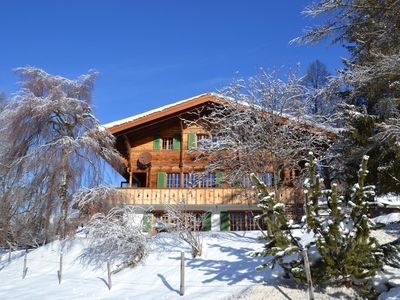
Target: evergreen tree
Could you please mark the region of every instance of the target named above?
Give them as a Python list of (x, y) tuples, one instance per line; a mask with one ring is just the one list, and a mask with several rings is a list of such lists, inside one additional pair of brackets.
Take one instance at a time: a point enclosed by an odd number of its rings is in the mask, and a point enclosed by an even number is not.
[[(347, 119), (347, 130), (338, 139), (343, 146), (339, 146), (341, 160), (346, 159), (345, 168), (343, 173), (349, 184), (353, 182), (359, 162), (364, 154), (368, 154), (370, 158), (370, 168), (369, 179), (377, 184), (377, 193), (400, 192), (400, 152), (399, 147), (400, 135), (398, 131), (389, 130), (399, 125), (400, 104), (400, 2), (395, 0), (368, 0), (364, 1), (352, 0), (321, 0), (313, 3), (305, 9), (304, 13), (312, 17), (325, 16), (323, 24), (310, 29), (301, 37), (295, 40), (306, 44), (328, 39), (333, 43), (341, 43), (349, 52), (351, 58), (344, 60), (345, 68), (339, 71), (339, 77), (331, 79), (326, 89), (327, 97), (340, 95), (343, 100), (352, 106), (346, 106), (348, 114), (351, 118)], [(359, 114), (363, 106), (366, 110)]]
[[(252, 256), (258, 256), (269, 257), (268, 261), (257, 268), (274, 268), (277, 262), (289, 277), (298, 282), (305, 283), (306, 279), (302, 250), (306, 249), (311, 261), (311, 272), (314, 282), (321, 285), (328, 284), (352, 286), (356, 286), (362, 295), (373, 295), (371, 279), (382, 266), (383, 252), (377, 241), (370, 234), (370, 224), (367, 214), (375, 193), (374, 186), (365, 184), (368, 172), (367, 167), (368, 157), (364, 156), (358, 172), (358, 178), (352, 189), (348, 199), (338, 193), (336, 183), (332, 184), (332, 189), (323, 189), (323, 180), (317, 172), (317, 161), (311, 151), (307, 165), (310, 177), (305, 181), (305, 222), (302, 228), (295, 226), (285, 219), (284, 212), (284, 205), (276, 201), (274, 194), (269, 192), (266, 186), (256, 176), (252, 175), (253, 181), (257, 190), (259, 199), (259, 206), (264, 213), (260, 216), (271, 230), (271, 234), (263, 238), (267, 241), (262, 250), (251, 253)], [(307, 233), (312, 234), (311, 240), (300, 240), (300, 236)]]
[(370, 227), (367, 214), (369, 206), (374, 195), (374, 186), (364, 184), (368, 173), (367, 167), (368, 157), (364, 155), (358, 174), (358, 181), (353, 187), (350, 198), (346, 202), (344, 197), (338, 195), (336, 184), (332, 184), (332, 188), (328, 190), (322, 190), (320, 177), (316, 172), (317, 161), (311, 152), (308, 164), (310, 176), (306, 183), (305, 200), (307, 219), (306, 228), (314, 233), (316, 246), (320, 257), (313, 266), (312, 271), (314, 278), (319, 281), (350, 286), (354, 284), (361, 284), (362, 291), (369, 287), (369, 281), (381, 265), (378, 259), (381, 253), (379, 246), (375, 238), (370, 237)]
[(256, 217), (257, 219), (262, 221), (268, 228), (268, 235), (265, 235), (261, 238), (267, 241), (262, 249), (257, 251), (251, 252), (250, 255), (254, 257), (272, 257), (267, 262), (257, 267), (257, 270), (261, 270), (265, 268), (269, 268), (273, 269), (277, 263), (285, 272), (286, 276), (290, 276), (299, 282), (303, 282), (305, 279), (305, 274), (302, 267), (303, 261), (301, 255), (301, 247), (291, 233), (292, 226), (291, 222), (288, 222), (285, 216), (285, 205), (277, 201), (274, 192), (269, 192), (268, 188), (265, 183), (259, 180), (255, 174), (250, 174), (257, 191), (257, 195), (260, 200), (258, 206), (262, 211), (262, 215)]

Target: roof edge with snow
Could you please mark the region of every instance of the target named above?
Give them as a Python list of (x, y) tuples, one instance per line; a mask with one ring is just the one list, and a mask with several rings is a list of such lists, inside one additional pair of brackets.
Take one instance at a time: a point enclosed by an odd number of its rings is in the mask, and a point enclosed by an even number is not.
[(126, 118), (108, 123), (103, 125), (107, 130), (114, 134), (127, 129), (154, 119), (189, 108), (193, 106), (208, 102), (218, 102), (218, 100), (224, 97), (220, 95), (215, 93), (205, 93), (186, 99), (182, 100), (139, 114)]

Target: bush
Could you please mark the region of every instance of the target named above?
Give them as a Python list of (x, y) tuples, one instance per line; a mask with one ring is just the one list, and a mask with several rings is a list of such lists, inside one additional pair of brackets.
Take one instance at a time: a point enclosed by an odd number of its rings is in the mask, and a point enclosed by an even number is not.
[(103, 265), (105, 261), (110, 260), (118, 263), (118, 271), (126, 267), (133, 267), (147, 255), (149, 247), (147, 239), (143, 232), (143, 220), (142, 222), (143, 209), (133, 206), (125, 206), (122, 208), (113, 208), (107, 215), (101, 214), (95, 214), (91, 219), (87, 226), (88, 237), (89, 241), (89, 246), (81, 257), (81, 259), (95, 265)]

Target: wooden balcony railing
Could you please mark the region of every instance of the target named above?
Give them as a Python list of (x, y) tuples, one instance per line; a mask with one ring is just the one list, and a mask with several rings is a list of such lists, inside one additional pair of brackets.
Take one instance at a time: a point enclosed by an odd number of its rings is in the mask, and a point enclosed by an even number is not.
[(119, 190), (127, 195), (125, 203), (116, 203), (115, 201), (111, 201), (113, 205), (123, 204), (142, 205), (171, 204), (176, 203), (182, 199), (184, 199), (186, 204), (191, 205), (231, 205), (256, 204), (255, 198), (251, 196), (252, 192), (241, 189), (229, 188), (200, 188), (196, 189), (180, 188), (165, 188), (161, 189), (153, 188), (120, 188)]

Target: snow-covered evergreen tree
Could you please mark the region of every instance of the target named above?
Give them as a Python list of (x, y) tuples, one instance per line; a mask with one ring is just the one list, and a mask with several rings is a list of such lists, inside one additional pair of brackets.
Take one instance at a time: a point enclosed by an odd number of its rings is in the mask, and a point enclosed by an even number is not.
[[(371, 279), (382, 266), (383, 251), (376, 239), (371, 236), (370, 231), (371, 223), (368, 217), (368, 210), (374, 199), (374, 186), (365, 183), (368, 172), (367, 167), (368, 157), (364, 156), (358, 172), (358, 182), (353, 186), (350, 198), (346, 199), (338, 193), (336, 184), (332, 184), (332, 189), (323, 189), (323, 180), (317, 172), (317, 161), (311, 151), (307, 165), (310, 177), (305, 181), (305, 211), (304, 222), (301, 229), (285, 219), (284, 212), (284, 205), (276, 201), (274, 194), (269, 192), (267, 187), (256, 176), (252, 176), (258, 193), (259, 201), (259, 207), (263, 210), (262, 219), (270, 229), (268, 235), (264, 236), (266, 243), (262, 249), (250, 253), (250, 255), (268, 257), (268, 261), (257, 268), (260, 269), (268, 267), (274, 268), (277, 262), (287, 275), (299, 282), (306, 282), (304, 259), (301, 250), (306, 249), (311, 262), (311, 272), (314, 282), (318, 284), (328, 284), (354, 286), (362, 293), (372, 293)], [(307, 233), (313, 237), (301, 240)]]
[(312, 272), (315, 279), (320, 282), (350, 285), (359, 285), (364, 289), (368, 287), (369, 281), (381, 265), (378, 259), (380, 252), (379, 246), (375, 238), (371, 237), (368, 210), (375, 194), (373, 186), (365, 184), (365, 179), (368, 172), (367, 167), (368, 157), (364, 155), (358, 174), (358, 182), (353, 187), (350, 198), (346, 201), (343, 196), (338, 195), (336, 183), (332, 185), (332, 189), (322, 191), (322, 183), (320, 177), (316, 172), (317, 161), (311, 152), (308, 164), (310, 176), (306, 183), (305, 198), (306, 214), (306, 228), (314, 233), (315, 239), (312, 243), (316, 245), (320, 257), (312, 267)]
[(257, 216), (258, 222), (263, 222), (266, 226), (268, 230), (268, 234), (264, 234), (261, 238), (266, 240), (266, 244), (260, 249), (249, 253), (251, 257), (269, 257), (268, 261), (257, 267), (257, 271), (265, 268), (269, 268), (273, 269), (277, 263), (284, 270), (286, 275), (291, 276), (297, 281), (301, 282), (305, 280), (305, 275), (303, 265), (303, 259), (301, 255), (302, 248), (297, 239), (292, 235), (291, 230), (293, 226), (291, 221), (287, 221), (284, 210), (285, 205), (277, 200), (274, 192), (270, 192), (266, 184), (259, 180), (255, 174), (250, 174), (256, 189), (259, 201), (258, 206), (263, 212), (260, 216)]

